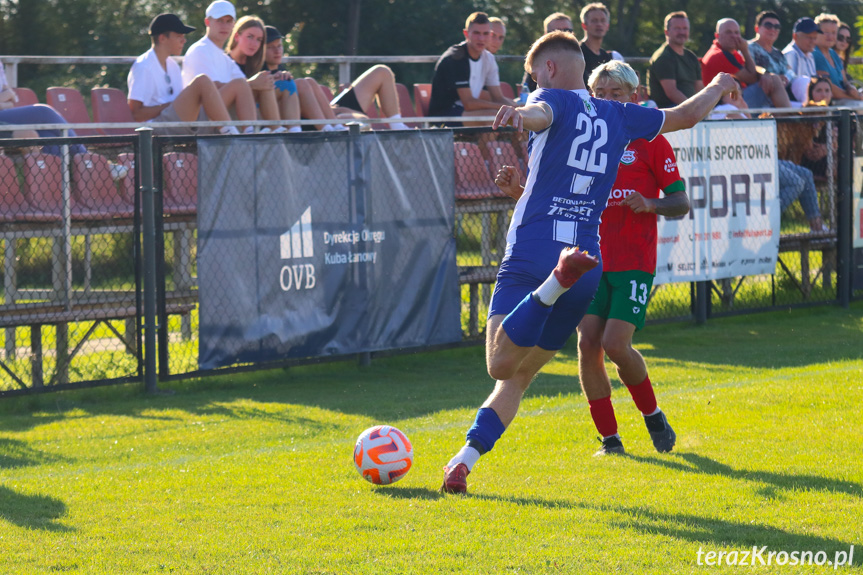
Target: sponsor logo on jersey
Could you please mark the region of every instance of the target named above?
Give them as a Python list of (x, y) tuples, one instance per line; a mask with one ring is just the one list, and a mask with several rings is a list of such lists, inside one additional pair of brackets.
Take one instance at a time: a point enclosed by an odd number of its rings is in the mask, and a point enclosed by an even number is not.
[(664, 170), (668, 173), (672, 173), (677, 169), (677, 165), (675, 161), (670, 158), (666, 158), (664, 166)]
[(625, 165), (631, 165), (636, 161), (637, 157), (635, 151), (627, 149), (624, 153), (622, 157), (620, 162)]

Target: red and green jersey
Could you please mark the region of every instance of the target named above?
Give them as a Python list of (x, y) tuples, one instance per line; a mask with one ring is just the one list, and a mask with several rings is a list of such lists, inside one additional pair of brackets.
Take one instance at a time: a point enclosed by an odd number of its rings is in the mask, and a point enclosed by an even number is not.
[(654, 274), (656, 270), (657, 216), (652, 213), (635, 213), (622, 202), (625, 197), (636, 191), (647, 199), (659, 199), (660, 190), (682, 191), (684, 187), (677, 167), (676, 158), (668, 141), (660, 135), (650, 141), (642, 139), (632, 141), (627, 147), (621, 159), (618, 172), (606, 208), (603, 212), (599, 231), (601, 239), (600, 243), (604, 272), (639, 270)]

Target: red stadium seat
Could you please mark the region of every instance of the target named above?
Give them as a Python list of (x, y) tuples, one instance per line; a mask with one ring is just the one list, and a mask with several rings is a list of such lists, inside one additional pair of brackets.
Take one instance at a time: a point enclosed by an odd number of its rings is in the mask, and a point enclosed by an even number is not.
[(162, 161), (164, 186), (163, 191), (163, 204), (164, 212), (173, 215), (187, 215), (196, 213), (197, 205), (197, 178), (198, 160), (196, 155), (191, 153), (170, 152), (163, 155)]
[[(91, 120), (85, 105), (83, 97), (77, 89), (61, 87), (49, 87), (46, 91), (46, 103), (51, 106), (69, 123), (90, 123)], [(102, 135), (101, 131), (97, 129), (78, 128), (74, 130), (78, 136), (85, 136)]]
[(478, 145), (474, 143), (456, 142), (454, 146), (455, 174), (455, 199), (484, 199), (503, 195), (494, 183)]
[[(94, 88), (91, 92), (91, 98), (93, 117), (94, 123), (124, 122), (134, 122), (131, 112), (128, 105), (126, 95), (120, 90), (113, 88)], [(135, 133), (134, 128), (117, 128), (115, 129), (104, 129), (103, 132), (107, 135), (131, 135)]]
[(120, 153), (117, 157), (117, 163), (127, 168), (127, 176), (120, 181), (120, 193), (124, 201), (130, 205), (134, 205), (135, 189), (135, 153)]
[(327, 101), (328, 102), (332, 102), (333, 98), (334, 100), (334, 95), (329, 87), (323, 84), (318, 84)]
[(18, 97), (19, 101), (13, 107), (20, 107), (32, 105), (39, 103), (38, 99), (34, 91), (28, 88), (21, 87), (12, 88)]
[(485, 143), (488, 159), (489, 157), (489, 170), (493, 178), (504, 165), (516, 166), (519, 170), (521, 175), (521, 184), (525, 184), (525, 170), (519, 158), (517, 153), (511, 143), (506, 141), (494, 141)]
[(26, 156), (24, 164), (24, 180), (27, 199), (31, 206), (35, 206), (44, 213), (59, 220), (62, 213), (63, 175), (61, 158), (50, 154), (34, 153)]
[(500, 87), (502, 95), (510, 99), (515, 99), (515, 92), (511, 84), (507, 82), (501, 82)]
[(4, 155), (0, 155), (0, 221), (7, 223), (16, 222), (29, 222), (60, 221), (60, 212), (50, 213), (33, 207), (22, 192), (16, 168), (12, 159)]
[(414, 97), (416, 108), (416, 115), (419, 117), (424, 117), (428, 116), (428, 111), (431, 94), (431, 84), (427, 83), (416, 83), (413, 85), (414, 89)]
[(130, 218), (133, 213), (133, 206), (118, 193), (117, 186), (112, 178), (110, 166), (107, 158), (99, 154), (91, 153), (75, 154), (72, 160), (72, 219), (91, 219)]
[[(415, 109), (412, 102), (407, 86), (401, 83), (395, 83), (396, 90), (399, 100), (400, 113), (403, 118), (412, 117), (416, 115)], [(406, 123), (410, 128), (417, 127), (417, 123)]]

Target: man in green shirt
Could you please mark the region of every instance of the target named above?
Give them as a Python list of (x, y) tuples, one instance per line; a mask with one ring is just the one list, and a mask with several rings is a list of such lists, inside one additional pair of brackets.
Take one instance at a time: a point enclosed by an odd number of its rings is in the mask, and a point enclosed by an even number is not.
[(666, 41), (650, 58), (648, 70), (648, 84), (651, 97), (659, 108), (670, 108), (679, 104), (699, 91), (704, 87), (701, 71), (701, 65), (696, 55), (684, 47), (689, 38), (689, 19), (684, 11), (668, 13), (664, 22)]

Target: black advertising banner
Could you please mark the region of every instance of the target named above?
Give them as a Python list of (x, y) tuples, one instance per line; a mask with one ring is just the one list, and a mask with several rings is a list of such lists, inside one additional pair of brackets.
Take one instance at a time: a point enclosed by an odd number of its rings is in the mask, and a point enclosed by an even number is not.
[(412, 132), (331, 135), (199, 139), (198, 270), (200, 310), (199, 367), (205, 370), (235, 364), (383, 350), (453, 342), (461, 340), (460, 301), (454, 236), (453, 147), (451, 132)]

